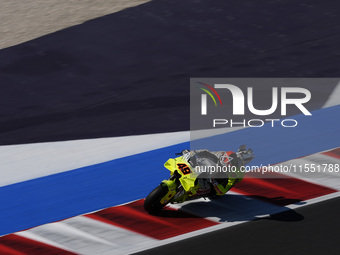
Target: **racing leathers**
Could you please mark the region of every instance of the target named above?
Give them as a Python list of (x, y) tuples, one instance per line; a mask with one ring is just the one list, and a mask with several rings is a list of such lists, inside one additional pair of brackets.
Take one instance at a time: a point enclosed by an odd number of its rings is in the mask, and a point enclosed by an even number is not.
[[(191, 195), (191, 197), (202, 196), (211, 197), (224, 195), (227, 192), (237, 183), (243, 179), (245, 172), (241, 170), (241, 167), (250, 162), (254, 157), (251, 149), (246, 150), (246, 145), (241, 145), (237, 152), (229, 151), (220, 151), (198, 150), (190, 151), (185, 149), (182, 153), (184, 158), (190, 163), (192, 167), (199, 170), (203, 167), (210, 169), (210, 172), (204, 171), (204, 173), (200, 173), (197, 178), (198, 185), (199, 187), (196, 193)], [(214, 172), (211, 172), (213, 168)]]

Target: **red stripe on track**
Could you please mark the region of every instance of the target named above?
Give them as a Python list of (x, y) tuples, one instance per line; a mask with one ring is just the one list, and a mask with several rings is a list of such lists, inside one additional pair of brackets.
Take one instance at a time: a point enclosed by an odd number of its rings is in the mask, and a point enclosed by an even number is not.
[(264, 174), (258, 173), (247, 173), (244, 179), (240, 183), (235, 185), (232, 189), (233, 191), (250, 196), (254, 198), (259, 199), (278, 205), (283, 206), (300, 202), (301, 201), (306, 200), (325, 195), (336, 192), (338, 191), (336, 190), (302, 180), (290, 177), (277, 173), (269, 173), (267, 172), (264, 179)]
[(339, 148), (329, 151), (321, 153), (335, 158), (336, 158), (340, 159), (340, 148)]
[(24, 255), (26, 254), (18, 251), (15, 251), (17, 250), (11, 248), (4, 245), (1, 245), (0, 243), (0, 254), (5, 255)]
[(12, 234), (10, 235), (4, 236), (0, 238), (0, 254), (17, 255), (23, 255), (21, 254), (30, 255), (47, 255), (45, 254), (52, 255), (72, 255), (76, 254), (59, 248), (29, 239), (16, 235)]
[(218, 223), (198, 217), (194, 215), (170, 208), (166, 208), (161, 211), (159, 215), (156, 216), (150, 215), (144, 210), (143, 205), (144, 200), (139, 200), (128, 204), (109, 208), (86, 216), (91, 218), (121, 227), (153, 238), (161, 240), (197, 230), (215, 225), (219, 224)]

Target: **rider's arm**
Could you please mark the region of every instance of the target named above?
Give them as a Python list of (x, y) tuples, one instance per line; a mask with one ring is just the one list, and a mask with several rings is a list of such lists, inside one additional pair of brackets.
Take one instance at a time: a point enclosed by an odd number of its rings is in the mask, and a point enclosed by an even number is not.
[(228, 192), (236, 183), (240, 182), (243, 178), (245, 173), (239, 169), (238, 167), (236, 171), (229, 174), (228, 182), (225, 184), (218, 183), (216, 180), (212, 182), (213, 185), (216, 192), (216, 195), (221, 196)]

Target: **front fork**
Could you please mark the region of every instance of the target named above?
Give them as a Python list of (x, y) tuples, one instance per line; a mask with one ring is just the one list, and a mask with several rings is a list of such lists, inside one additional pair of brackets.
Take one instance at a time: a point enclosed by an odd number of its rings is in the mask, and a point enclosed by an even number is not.
[(164, 205), (177, 199), (183, 195), (184, 195), (185, 192), (183, 192), (184, 190), (178, 179), (178, 177), (175, 172), (175, 174), (171, 176), (168, 180), (163, 180), (161, 184), (163, 187), (167, 187), (168, 191), (166, 195), (160, 200), (160, 203)]

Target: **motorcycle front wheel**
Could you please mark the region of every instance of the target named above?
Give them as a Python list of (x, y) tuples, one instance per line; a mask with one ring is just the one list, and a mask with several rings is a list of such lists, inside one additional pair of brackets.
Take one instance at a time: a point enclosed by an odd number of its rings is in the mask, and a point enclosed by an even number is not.
[(160, 201), (168, 192), (168, 187), (165, 185), (160, 184), (160, 185), (155, 188), (146, 198), (144, 202), (144, 208), (148, 213), (153, 214), (157, 213), (157, 212), (163, 208), (166, 204), (161, 204)]

